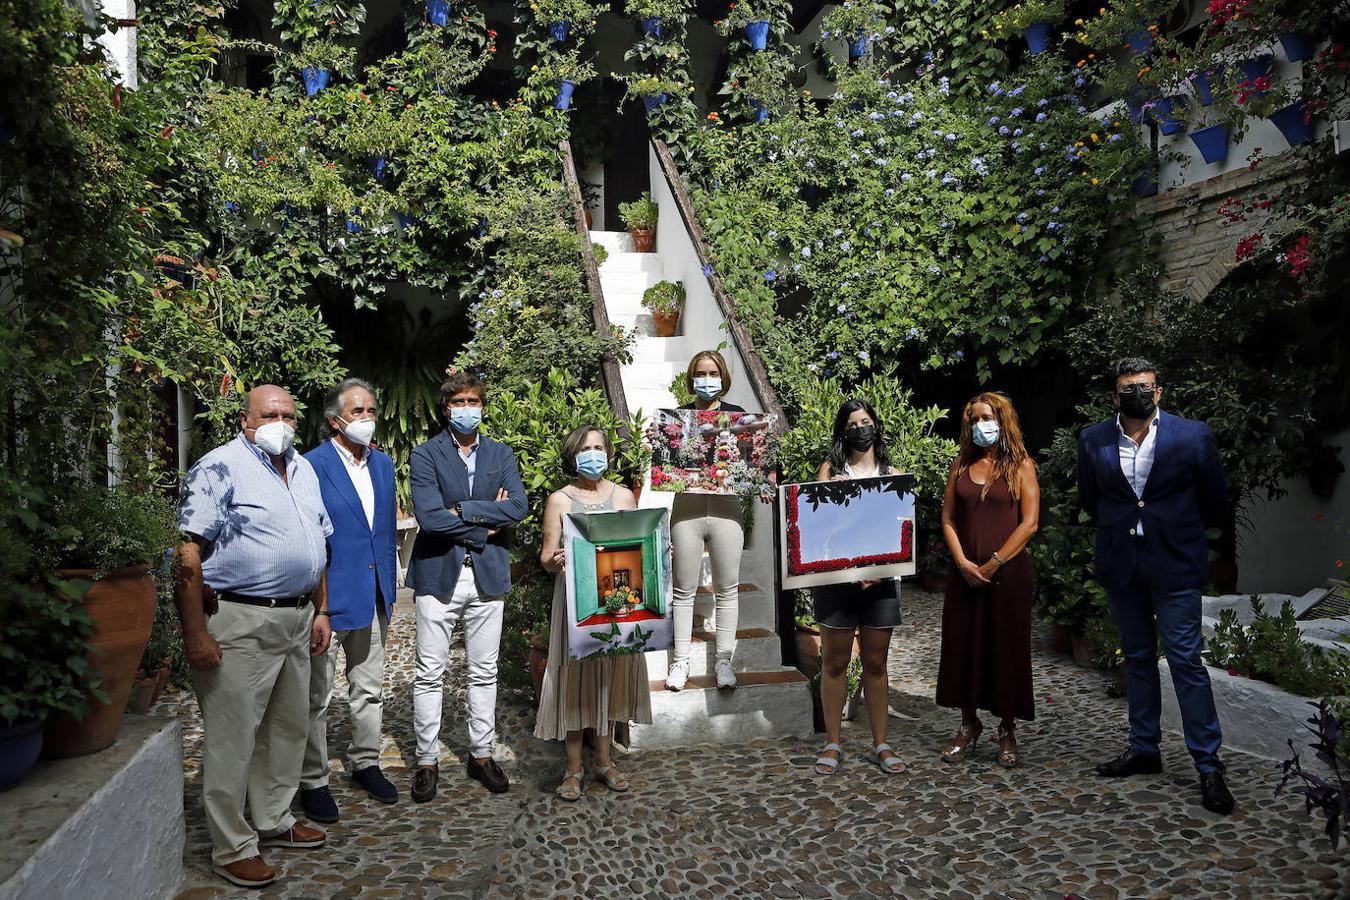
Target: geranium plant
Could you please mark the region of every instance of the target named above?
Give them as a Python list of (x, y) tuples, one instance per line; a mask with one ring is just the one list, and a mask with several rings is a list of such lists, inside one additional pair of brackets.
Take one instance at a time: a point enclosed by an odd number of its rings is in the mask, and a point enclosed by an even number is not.
[(682, 283), (662, 280), (646, 289), (642, 299), (642, 305), (654, 314), (667, 316), (679, 313), (683, 306), (686, 298), (686, 291)]

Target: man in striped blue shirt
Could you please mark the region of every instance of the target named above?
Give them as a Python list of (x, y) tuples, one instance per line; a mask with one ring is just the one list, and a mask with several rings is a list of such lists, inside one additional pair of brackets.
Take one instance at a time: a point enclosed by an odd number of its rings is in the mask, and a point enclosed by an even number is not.
[[(283, 388), (268, 384), (250, 391), (240, 416), (241, 434), (203, 456), (184, 479), (178, 521), (188, 539), (181, 545), (176, 599), (188, 658), (203, 718), (203, 804), (213, 843), (214, 871), (241, 886), (260, 886), (276, 880), (276, 871), (261, 858), (260, 846), (311, 848), (324, 845), (325, 832), (297, 822), (289, 806), (299, 784), (307, 734), (310, 655), (325, 652), (330, 639), (324, 574), (327, 562), (326, 538), (332, 531), (314, 469), (292, 446), (296, 420), (295, 402)], [(245, 801), (254, 822), (244, 816)]]

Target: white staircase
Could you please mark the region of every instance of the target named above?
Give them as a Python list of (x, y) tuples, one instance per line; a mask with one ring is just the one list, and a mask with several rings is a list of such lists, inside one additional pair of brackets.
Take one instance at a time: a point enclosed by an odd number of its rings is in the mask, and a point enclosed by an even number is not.
[[(713, 601), (706, 577), (695, 604), (695, 624), (689, 681), (682, 692), (667, 691), (663, 685), (671, 654), (665, 650), (646, 653), (652, 692), (653, 723), (631, 728), (631, 746), (664, 748), (809, 735), (812, 729), (812, 707), (807, 680), (796, 669), (783, 666), (779, 638), (775, 630), (774, 567), (771, 506), (758, 504), (742, 558), (737, 650), (733, 662), (739, 682), (736, 690), (718, 690), (714, 678)], [(674, 407), (678, 402), (669, 387), (695, 353), (715, 345), (685, 337), (683, 321), (676, 337), (656, 338), (650, 316), (640, 302), (645, 289), (667, 277), (661, 252), (636, 253), (626, 232), (591, 231), (591, 242), (604, 247), (609, 255), (598, 271), (606, 307), (611, 323), (637, 332), (631, 363), (621, 366), (620, 375), (629, 409), (649, 415), (656, 409)], [(743, 379), (733, 379), (733, 400), (751, 410), (757, 406), (748, 389)], [(687, 304), (685, 315), (722, 317), (715, 304), (696, 307)], [(703, 321), (701, 331), (713, 330)]]

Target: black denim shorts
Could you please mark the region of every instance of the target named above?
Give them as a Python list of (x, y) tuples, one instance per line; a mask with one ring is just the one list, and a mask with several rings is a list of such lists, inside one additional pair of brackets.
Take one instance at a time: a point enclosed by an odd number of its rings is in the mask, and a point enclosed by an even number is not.
[(874, 628), (894, 628), (901, 623), (900, 582), (895, 579), (884, 579), (874, 586), (865, 588), (858, 584), (827, 585), (813, 588), (814, 614), (818, 624), (825, 627), (852, 630), (859, 627)]

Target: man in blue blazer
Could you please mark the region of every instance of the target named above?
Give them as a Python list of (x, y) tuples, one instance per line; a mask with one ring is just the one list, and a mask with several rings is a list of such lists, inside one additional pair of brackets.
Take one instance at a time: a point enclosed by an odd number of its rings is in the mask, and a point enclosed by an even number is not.
[(1186, 743), (1199, 773), (1203, 806), (1224, 815), (1233, 809), (1233, 798), (1223, 779), (1224, 767), (1220, 759), (1221, 732), (1207, 671), (1201, 659), (1201, 591), (1210, 581), (1206, 526), (1222, 523), (1229, 506), (1222, 466), (1214, 438), (1207, 424), (1163, 413), (1158, 407), (1163, 391), (1157, 366), (1141, 358), (1125, 358), (1115, 366), (1113, 397), (1119, 415), (1083, 430), (1079, 440), (1077, 474), (1080, 504), (1096, 525), (1095, 578), (1106, 590), (1125, 660), (1130, 729), (1128, 748), (1114, 759), (1095, 768), (1104, 778), (1160, 773), (1160, 685), (1156, 656), (1156, 635), (1160, 633), (1179, 703)]
[(359, 378), (347, 378), (328, 392), (323, 410), (332, 437), (304, 455), (317, 474), (325, 507), (334, 529), (328, 540), (327, 599), (333, 637), (328, 652), (314, 659), (310, 672), (310, 722), (299, 796), (306, 815), (318, 822), (337, 822), (340, 813), (329, 789), (326, 712), (333, 696), (337, 645), (344, 651), (352, 734), (347, 756), (352, 782), (380, 802), (395, 803), (399, 792), (379, 769), (386, 633), (396, 593), (396, 519), (393, 463), (389, 456), (371, 446), (377, 412), (373, 386)]
[(497, 666), (503, 619), (503, 598), (511, 586), (508, 545), (501, 531), (523, 520), (529, 506), (512, 449), (478, 433), (487, 396), (484, 384), (470, 373), (451, 370), (440, 389), (439, 406), (450, 426), (411, 452), (410, 479), (415, 514), (419, 525), (406, 582), (416, 593), (416, 657), (413, 695), (417, 761), (411, 792), (414, 801), (425, 802), (436, 796), (443, 689), (442, 682), (454, 629), (463, 627), (468, 674), (469, 775), (497, 794), (509, 789), (509, 780), (493, 759)]

